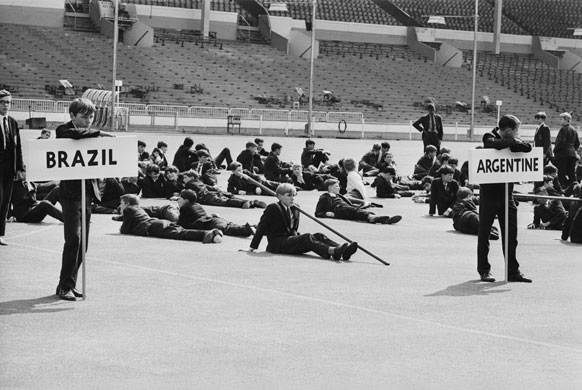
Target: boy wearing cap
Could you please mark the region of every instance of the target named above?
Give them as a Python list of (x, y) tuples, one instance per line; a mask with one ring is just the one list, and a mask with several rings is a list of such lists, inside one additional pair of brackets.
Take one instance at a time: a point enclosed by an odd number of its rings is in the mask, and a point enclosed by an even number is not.
[(441, 142), (443, 138), (443, 130), (442, 119), (439, 115), (435, 114), (436, 109), (434, 104), (431, 103), (427, 105), (427, 114), (421, 117), (413, 123), (413, 127), (422, 133), (422, 138), (425, 149), (427, 145), (432, 145), (436, 147), (438, 152), (440, 148)]
[(576, 163), (579, 157), (576, 151), (580, 146), (580, 142), (576, 130), (570, 125), (571, 117), (569, 113), (566, 112), (559, 115), (559, 122), (562, 127), (559, 131), (555, 141), (554, 152), (554, 163), (558, 170), (558, 175), (562, 188), (567, 189), (575, 180), (575, 175)]
[(534, 117), (538, 124), (538, 126), (536, 129), (534, 137), (534, 146), (543, 148), (544, 161), (544, 165), (546, 165), (550, 162), (553, 157), (553, 154), (551, 144), (551, 135), (549, 127), (545, 123), (547, 116), (545, 112), (537, 112)]
[(325, 259), (343, 260), (348, 261), (357, 250), (357, 242), (340, 245), (331, 240), (321, 233), (314, 233), (298, 234), (300, 212), (294, 205), (294, 198), (297, 192), (294, 186), (289, 183), (282, 183), (277, 187), (276, 194), (279, 202), (270, 204), (265, 210), (258, 225), (248, 251), (252, 252), (258, 249), (261, 239), (266, 235), (268, 240), (267, 251), (272, 253), (291, 254), (302, 254), (312, 251)]
[(338, 179), (327, 179), (324, 184), (328, 191), (320, 196), (317, 204), (315, 213), (316, 217), (322, 218), (326, 217), (340, 219), (370, 222), (368, 223), (392, 224), (396, 223), (403, 218), (398, 215), (392, 217), (386, 216), (376, 216), (372, 211), (363, 210), (354, 204), (351, 200), (340, 194), (340, 187)]

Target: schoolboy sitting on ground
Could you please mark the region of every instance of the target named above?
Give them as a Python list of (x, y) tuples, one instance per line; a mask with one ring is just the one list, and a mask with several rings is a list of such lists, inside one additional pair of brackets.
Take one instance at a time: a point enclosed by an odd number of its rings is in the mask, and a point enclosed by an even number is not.
[(59, 187), (55, 187), (43, 200), (39, 201), (37, 199), (36, 184), (22, 180), (14, 182), (11, 202), (12, 207), (8, 215), (14, 218), (17, 222), (36, 223), (40, 223), (48, 215), (62, 222), (63, 222), (63, 216), (61, 210), (55, 206), (59, 198)]
[(372, 212), (367, 210), (363, 210), (354, 204), (347, 198), (340, 194), (340, 188), (338, 179), (327, 179), (324, 184), (328, 191), (320, 196), (317, 204), (315, 213), (316, 217), (323, 218), (325, 217), (330, 218), (369, 222), (369, 223), (392, 224), (396, 223), (402, 219), (398, 214), (392, 217), (386, 216), (377, 216)]
[(343, 162), (343, 167), (347, 173), (346, 194), (350, 199), (359, 199), (364, 201), (364, 206), (367, 206), (371, 204), (369, 197), (362, 178), (356, 169), (356, 161), (352, 158), (346, 158)]
[(396, 172), (393, 167), (386, 166), (382, 166), (378, 175), (375, 179), (371, 186), (376, 188), (376, 194), (378, 198), (391, 198), (412, 197), (413, 193), (404, 189), (408, 187), (406, 187), (396, 183), (394, 183), (394, 179)]
[(261, 177), (246, 170), (244, 170), (242, 164), (239, 162), (234, 162), (230, 164), (229, 169), (232, 173), (228, 180), (227, 191), (233, 194), (240, 195), (254, 194), (259, 195), (264, 194), (261, 188), (248, 180), (250, 178), (256, 181), (274, 191), (276, 190), (278, 183), (267, 180), (263, 180)]
[(208, 231), (191, 229), (186, 229), (175, 223), (167, 220), (154, 218), (150, 217), (139, 205), (139, 198), (133, 194), (126, 194), (121, 197), (120, 209), (123, 215), (111, 218), (122, 222), (120, 229), (121, 234), (155, 237), (159, 238), (190, 241), (199, 241), (205, 243), (221, 243), (223, 233), (218, 229), (213, 229)]
[(268, 240), (267, 251), (272, 253), (289, 254), (301, 254), (313, 251), (326, 260), (332, 257), (337, 261), (342, 259), (348, 261), (357, 250), (357, 242), (341, 245), (331, 240), (321, 233), (303, 234), (298, 233), (300, 215), (299, 211), (294, 205), (294, 198), (297, 192), (294, 186), (288, 183), (282, 183), (277, 187), (276, 192), (278, 202), (268, 205), (261, 218), (248, 251), (253, 252), (258, 248), (262, 238), (266, 235)]
[[(460, 187), (457, 193), (457, 199), (452, 209), (453, 226), (455, 230), (467, 234), (478, 235), (479, 219), (479, 215), (478, 213), (474, 195), (471, 189), (464, 187)], [(492, 225), (490, 235), (490, 239), (495, 240), (499, 240), (499, 230)]]
[[(560, 200), (536, 199), (534, 201), (536, 205), (533, 210), (534, 215), (533, 224), (528, 225), (528, 229), (557, 230), (562, 230), (565, 222), (568, 217), (568, 213)], [(557, 195), (553, 193), (553, 178), (547, 174), (543, 179), (543, 185), (538, 187), (533, 191), (537, 195)]]
[(419, 158), (419, 159), (415, 165), (413, 175), (412, 177), (415, 179), (420, 180), (426, 176), (427, 176), (435, 161), (435, 157), (437, 152), (436, 146), (432, 145), (427, 145), (425, 148), (425, 152), (423, 156)]
[(329, 160), (330, 153), (322, 149), (315, 149), (315, 141), (308, 139), (305, 143), (305, 147), (302, 152), (301, 157), (301, 164), (303, 168), (310, 171), (315, 173), (320, 172), (327, 172), (326, 165)]
[(230, 222), (216, 214), (208, 214), (204, 208), (197, 202), (197, 196), (195, 192), (191, 190), (186, 189), (181, 191), (178, 200), (178, 204), (180, 209), (179, 214), (178, 224), (187, 229), (194, 229), (207, 230), (218, 229), (228, 236), (248, 237), (254, 234), (254, 230), (248, 222), (244, 225), (240, 225)]
[(455, 203), (457, 193), (459, 186), (457, 182), (453, 179), (454, 170), (450, 167), (444, 166), (439, 169), (438, 174), (441, 177), (434, 180), (431, 185), (430, 198), (429, 215), (434, 215), (437, 210), (439, 215), (449, 217), (451, 216), (452, 208)]

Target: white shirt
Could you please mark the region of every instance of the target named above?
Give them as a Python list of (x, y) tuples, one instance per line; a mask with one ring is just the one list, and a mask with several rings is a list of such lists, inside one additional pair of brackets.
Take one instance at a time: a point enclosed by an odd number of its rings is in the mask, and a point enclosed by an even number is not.
[(355, 171), (352, 171), (347, 173), (347, 184), (346, 189), (348, 194), (354, 190), (358, 191), (362, 195), (363, 199), (366, 203), (370, 203), (369, 197), (366, 189), (363, 183), (362, 177)]

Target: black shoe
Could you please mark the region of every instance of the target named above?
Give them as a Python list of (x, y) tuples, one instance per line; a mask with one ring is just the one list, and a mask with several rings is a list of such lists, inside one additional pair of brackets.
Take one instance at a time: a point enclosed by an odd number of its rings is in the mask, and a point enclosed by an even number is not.
[(203, 241), (204, 244), (213, 243), (220, 243), (222, 242), (223, 232), (218, 229), (213, 229), (211, 230), (206, 232)]
[(496, 281), (496, 279), (488, 272), (480, 274), (480, 280), (484, 282), (489, 282), (491, 283)]
[(76, 298), (84, 298), (83, 293), (82, 293), (76, 289), (74, 288), (72, 289), (71, 290)]
[(398, 222), (402, 219), (402, 216), (396, 215), (395, 215), (388, 220), (387, 224), (394, 224)]
[(246, 235), (249, 236), (253, 235), (256, 233), (256, 229), (248, 223), (247, 222), (244, 226), (245, 231), (244, 229)]
[(349, 244), (346, 249), (342, 256), (343, 260), (348, 261), (349, 261), (352, 255), (357, 251), (358, 247), (358, 246), (357, 242), (353, 242)]
[(389, 222), (391, 218), (388, 216), (374, 216), (371, 220), (370, 222), (373, 223), (388, 224), (391, 222)]
[(73, 292), (73, 290), (65, 290), (59, 289), (61, 290), (58, 290), (57, 294), (61, 300), (74, 301), (78, 300), (77, 299)]
[(525, 277), (522, 273), (518, 272), (517, 273), (508, 275), (508, 282), (515, 282), (532, 283), (532, 280), (528, 278)]
[(342, 258), (342, 256), (348, 247), (348, 245), (349, 244), (345, 243), (340, 246), (336, 247), (335, 247), (334, 251), (333, 256), (332, 256), (335, 261), (340, 261)]

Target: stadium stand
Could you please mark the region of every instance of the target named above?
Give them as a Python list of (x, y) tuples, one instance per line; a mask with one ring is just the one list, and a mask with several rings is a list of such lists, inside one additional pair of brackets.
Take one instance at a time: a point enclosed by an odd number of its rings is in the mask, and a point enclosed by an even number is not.
[[(202, 0), (123, 0), (123, 3), (130, 4), (157, 6), (192, 9), (200, 9), (202, 5)], [(238, 13), (240, 8), (235, 0), (212, 0), (210, 3), (210, 8), (212, 11), (233, 12)]]
[[(474, 15), (475, 4), (475, 0), (392, 0), (392, 3), (399, 7), (416, 20), (426, 25), (427, 19), (426, 15), (449, 15), (468, 16), (459, 18), (450, 18), (446, 19), (446, 25), (430, 24), (430, 28), (437, 28), (457, 30), (465, 30), (470, 31), (474, 30), (474, 19), (470, 16)], [(494, 22), (494, 7), (489, 3), (482, 0), (479, 4), (479, 31), (488, 32), (493, 32)], [(529, 33), (504, 15), (502, 18), (502, 23), (501, 32), (506, 34), (527, 35), (531, 35)]]

